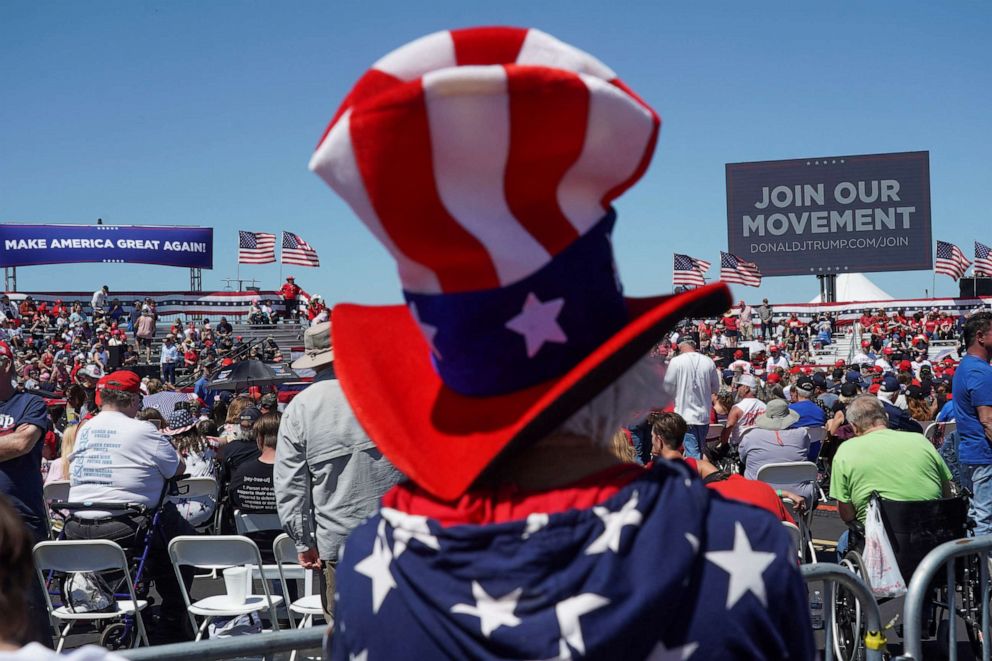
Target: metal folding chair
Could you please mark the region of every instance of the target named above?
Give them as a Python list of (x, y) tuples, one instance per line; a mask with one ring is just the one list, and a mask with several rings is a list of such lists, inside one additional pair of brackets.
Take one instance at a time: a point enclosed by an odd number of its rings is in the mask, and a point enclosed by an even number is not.
[(181, 514), (186, 517), (183, 507), (192, 498), (212, 498), (213, 506), (205, 522), (196, 527), (202, 532), (209, 532), (214, 525), (215, 513), (217, 507), (219, 492), (219, 485), (217, 480), (209, 475), (200, 477), (190, 477), (179, 480), (176, 484), (177, 495), (169, 495), (169, 500), (175, 503)]
[[(253, 541), (244, 536), (215, 536), (211, 537), (189, 536), (178, 536), (169, 543), (169, 553), (188, 611), (190, 622), (196, 632), (196, 640), (200, 640), (212, 620), (218, 617), (231, 617), (268, 610), (270, 622), (274, 630), (279, 629), (276, 607), (283, 602), (283, 597), (271, 595), (267, 581), (260, 581), (265, 595), (248, 595), (244, 604), (232, 604), (227, 594), (211, 596), (192, 602), (179, 570), (183, 565), (206, 569), (220, 569), (243, 566), (251, 570), (262, 565), (260, 552)], [(203, 618), (203, 623), (197, 626), (196, 615)]]
[[(70, 481), (53, 481), (44, 485), (43, 490), (43, 495), (46, 505), (55, 502), (63, 502), (68, 500), (69, 497)], [(53, 516), (52, 510), (48, 509), (48, 517), (46, 524), (49, 539), (55, 539), (61, 530), (62, 521), (57, 517)]]
[(781, 521), (782, 524), (786, 529), (789, 534), (793, 549), (800, 563), (803, 561), (803, 555), (802, 550), (803, 546), (802, 535), (800, 528), (797, 525), (787, 521)]
[[(784, 484), (810, 482), (815, 485), (818, 472), (816, 464), (809, 462), (781, 462), (767, 464), (761, 467), (756, 475), (756, 479), (777, 487)], [(812, 540), (812, 519), (816, 503), (811, 500), (803, 513), (794, 512), (796, 519), (799, 523), (802, 541), (800, 552), (805, 562), (808, 550), (808, 562), (815, 562), (815, 550)], [(795, 503), (788, 499), (782, 500), (794, 508)]]
[[(76, 622), (123, 618), (133, 614), (138, 634), (134, 643), (149, 645), (141, 613), (148, 604), (147, 600), (138, 600), (130, 575), (128, 560), (122, 548), (114, 542), (107, 540), (63, 541), (40, 541), (33, 549), (33, 560), (46, 602), (47, 609), (57, 630), (61, 621), (66, 622), (66, 626), (59, 632), (56, 647), (57, 653), (61, 651), (72, 627)], [(118, 571), (123, 572), (130, 600), (115, 600), (115, 610), (111, 612), (93, 612), (75, 613), (67, 605), (53, 606), (45, 574), (52, 571), (61, 573)], [(115, 626), (127, 626), (123, 623)]]

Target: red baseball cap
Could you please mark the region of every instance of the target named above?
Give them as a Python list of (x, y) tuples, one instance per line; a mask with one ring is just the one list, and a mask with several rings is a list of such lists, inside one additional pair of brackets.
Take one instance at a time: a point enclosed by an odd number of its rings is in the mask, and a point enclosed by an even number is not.
[(135, 373), (127, 370), (119, 370), (101, 377), (97, 382), (95, 399), (98, 406), (102, 406), (101, 399), (101, 392), (104, 390), (110, 390), (123, 392), (140, 393), (141, 378)]
[(9, 358), (13, 359), (14, 355), (8, 344), (4, 341), (0, 341), (0, 356), (5, 356)]
[(889, 355), (893, 353), (893, 349), (890, 347), (884, 347), (882, 351), (883, 354)]
[(843, 359), (837, 359), (835, 363), (835, 367), (843, 367), (846, 365), (846, 361)]
[(911, 362), (907, 360), (902, 360), (898, 365), (899, 371), (910, 371), (912, 368)]
[(873, 383), (868, 389), (871, 394), (877, 394), (880, 388), (880, 384), (876, 383)]
[(861, 342), (861, 346), (864, 348), (866, 348), (870, 346), (870, 342), (868, 340), (864, 340)]
[(781, 378), (779, 374), (774, 372), (767, 376), (766, 381), (771, 384), (778, 383), (780, 382)]
[(738, 350), (734, 352), (734, 358), (737, 359), (743, 358), (744, 355), (742, 350)]

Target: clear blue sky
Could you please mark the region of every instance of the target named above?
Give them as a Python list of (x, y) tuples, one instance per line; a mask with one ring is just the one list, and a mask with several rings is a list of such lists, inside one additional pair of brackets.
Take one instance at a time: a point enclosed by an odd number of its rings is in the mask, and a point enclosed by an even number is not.
[[(401, 300), (393, 263), (346, 206), (305, 167), (316, 141), (348, 88), (378, 57), (411, 39), (441, 29), (493, 23), (537, 27), (598, 56), (660, 112), (664, 126), (653, 165), (644, 179), (620, 200), (615, 246), (627, 292), (640, 296), (670, 291), (673, 250), (716, 261), (726, 243), (725, 162), (914, 150), (931, 151), (933, 237), (959, 243), (970, 256), (973, 239), (987, 241), (992, 142), (992, 4), (975, 2), (761, 3), (564, 2), (447, 0), (436, 2), (144, 2), (130, 0), (74, 3), (0, 3), (0, 221), (132, 224), (195, 224), (215, 227), (215, 269), (203, 272), (205, 289), (222, 289), (222, 278), (235, 275), (236, 229), (298, 232), (320, 252), (321, 269), (292, 268), (302, 286), (331, 300), (389, 304)], [(186, 289), (187, 271), (162, 267), (88, 265), (18, 269), (20, 290), (77, 289)], [(760, 290), (736, 288), (736, 295), (800, 303), (817, 294), (815, 277), (768, 278)], [(932, 286), (930, 271), (870, 276), (894, 296), (916, 297)], [(277, 265), (241, 268), (265, 287), (278, 286), (280, 269)], [(950, 296), (957, 288), (947, 276), (938, 276), (937, 294)]]

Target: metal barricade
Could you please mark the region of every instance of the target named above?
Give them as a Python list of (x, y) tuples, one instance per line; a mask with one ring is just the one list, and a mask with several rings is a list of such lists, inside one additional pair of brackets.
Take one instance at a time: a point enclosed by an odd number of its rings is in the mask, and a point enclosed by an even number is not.
[(864, 640), (859, 642), (865, 646), (865, 658), (869, 661), (882, 659), (882, 653), (885, 649), (885, 638), (881, 629), (881, 617), (878, 606), (870, 589), (861, 578), (846, 568), (832, 563), (801, 564), (800, 569), (805, 583), (823, 582), (825, 588), (823, 592), (824, 601), (825, 661), (834, 660), (833, 628), (831, 624), (834, 618), (836, 591), (826, 589), (831, 583), (842, 586), (852, 593), (860, 605), (864, 618), (866, 631)]
[(237, 637), (162, 645), (117, 651), (116, 653), (132, 661), (218, 661), (248, 656), (271, 656), (280, 653), (288, 654), (294, 651), (321, 650), (327, 629), (322, 626), (312, 628), (247, 635)]
[[(952, 661), (957, 660), (956, 615), (960, 612), (973, 618), (975, 608), (980, 608), (980, 630), (976, 628), (979, 624), (977, 618), (965, 625), (973, 628), (970, 635), (980, 635), (982, 646), (982, 660), (989, 661), (990, 653), (989, 633), (990, 629), (989, 612), (990, 589), (989, 578), (989, 555), (992, 550), (992, 534), (978, 537), (950, 541), (938, 546), (921, 561), (909, 584), (904, 606), (904, 655), (898, 658), (913, 661), (923, 659), (922, 644), (922, 621), (924, 610), (929, 604), (930, 588), (942, 568), (945, 572), (947, 601), (945, 605), (948, 613), (948, 658)], [(956, 560), (965, 557), (964, 583), (961, 598), (963, 603), (960, 609), (957, 604), (956, 585)], [(974, 556), (977, 561), (967, 566), (968, 556)], [(976, 564), (979, 582), (974, 583)]]

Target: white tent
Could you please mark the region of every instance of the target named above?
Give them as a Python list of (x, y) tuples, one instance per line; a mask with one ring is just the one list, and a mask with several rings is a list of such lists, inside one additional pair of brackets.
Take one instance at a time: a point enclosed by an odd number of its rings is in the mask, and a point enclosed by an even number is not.
[[(838, 275), (836, 281), (836, 301), (841, 302), (860, 302), (882, 300), (894, 300), (894, 298), (876, 285), (863, 274), (857, 273), (844, 273)], [(820, 303), (822, 298), (818, 295), (809, 303)]]

